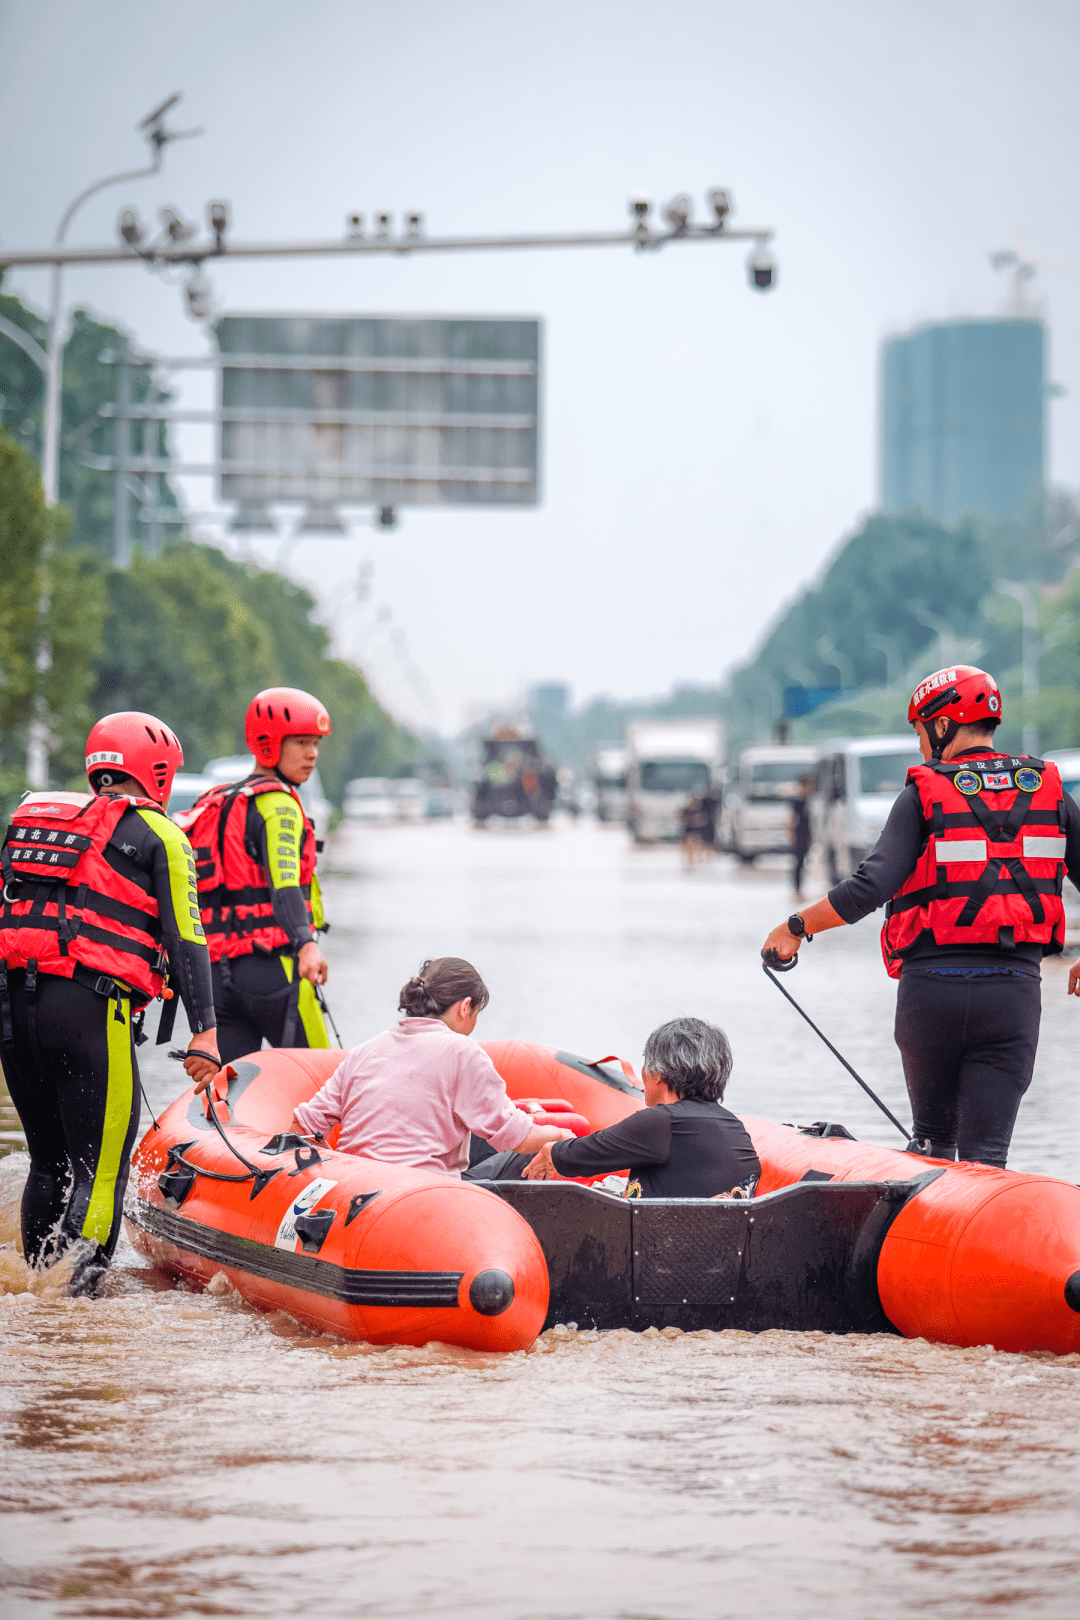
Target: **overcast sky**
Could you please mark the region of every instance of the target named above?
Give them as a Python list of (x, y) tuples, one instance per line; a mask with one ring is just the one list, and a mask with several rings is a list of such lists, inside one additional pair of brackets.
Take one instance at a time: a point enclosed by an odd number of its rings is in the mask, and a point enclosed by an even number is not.
[[(1076, 114), (1080, 12), (1074, 0), (788, 0), (754, 6), (693, 0), (397, 0), (391, 5), (338, 0), (0, 0), (0, 240), (13, 247), (45, 244), (72, 195), (101, 175), (139, 163), (143, 149), (132, 125), (173, 89), (185, 92), (175, 123), (207, 133), (168, 150), (162, 176), (106, 192), (83, 209), (68, 238), (74, 245), (111, 242), (121, 205), (150, 216), (165, 202), (198, 219), (210, 197), (229, 199), (237, 240), (337, 236), (349, 210), (423, 210), (431, 234), (619, 227), (632, 194), (662, 199), (722, 183), (734, 194), (738, 223), (774, 226), (779, 285), (765, 297), (746, 288), (744, 245), (689, 245), (642, 257), (621, 249), (367, 261), (287, 261), (211, 267), (222, 310), (538, 314), (545, 324), (543, 505), (530, 511), (408, 510), (398, 531), (303, 542), (288, 564), (321, 595), (345, 651), (360, 654), (379, 694), (404, 718), (454, 730), (478, 702), (512, 698), (534, 680), (565, 679), (576, 696), (657, 694), (677, 681), (713, 681), (749, 650), (768, 622), (878, 500), (878, 354), (883, 337), (923, 320), (994, 312), (1005, 291), (986, 256), (1020, 231), (1031, 255), (1080, 267)], [(185, 316), (179, 289), (138, 267), (70, 271), (64, 293), (160, 354), (204, 353), (206, 336)], [(1051, 376), (1069, 392), (1050, 406), (1052, 480), (1080, 487), (1080, 274), (1046, 269), (1035, 283), (1051, 328)], [(374, 564), (372, 603), (346, 616), (344, 593), (364, 559)], [(44, 308), (46, 273), (20, 272), (5, 285)], [(190, 483), (190, 506), (208, 509), (210, 484)]]

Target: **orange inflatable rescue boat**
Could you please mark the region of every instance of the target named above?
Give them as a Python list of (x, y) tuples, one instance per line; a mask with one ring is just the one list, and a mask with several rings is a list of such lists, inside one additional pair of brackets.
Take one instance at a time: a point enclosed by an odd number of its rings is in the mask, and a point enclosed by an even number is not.
[[(288, 1134), (294, 1108), (316, 1092), (342, 1058), (340, 1052), (266, 1050), (229, 1066), (213, 1084), (219, 1132), (200, 1098), (187, 1090), (146, 1134), (136, 1154), (127, 1221), (135, 1246), (173, 1274), (198, 1284), (222, 1270), (244, 1298), (262, 1308), (281, 1309), (318, 1330), (375, 1343), (444, 1341), (497, 1352), (526, 1348), (544, 1326), (725, 1328), (889, 1332), (961, 1345), (990, 1344), (1002, 1350), (1080, 1351), (1080, 1189), (1060, 1180), (922, 1158), (858, 1143), (838, 1124), (791, 1127), (744, 1117), (763, 1166), (753, 1200), (627, 1200), (576, 1182), (463, 1181), (347, 1155)], [(611, 1125), (645, 1104), (630, 1066), (511, 1041), (483, 1043), (514, 1100), (540, 1120), (567, 1124), (578, 1133)]]
[(203, 1098), (188, 1089), (146, 1134), (133, 1160), (134, 1193), (125, 1212), (134, 1246), (179, 1278), (204, 1284), (221, 1271), (247, 1301), (266, 1309), (280, 1309), (319, 1331), (373, 1343), (421, 1344), (437, 1340), (489, 1351), (523, 1350), (534, 1341), (548, 1310), (548, 1282), (543, 1253), (527, 1223), (489, 1192), (451, 1177), (348, 1155), (289, 1133), (294, 1107), (314, 1094), (341, 1060), (341, 1051), (268, 1050), (226, 1067), (213, 1083), (213, 1110), (222, 1127), (216, 1131)]
[[(755, 1198), (741, 1207), (723, 1199), (708, 1206), (741, 1224), (747, 1242), (737, 1244), (741, 1268), (730, 1289), (731, 1322), (712, 1325), (750, 1326), (738, 1307), (740, 1291), (753, 1287), (755, 1229), (776, 1200), (802, 1190), (841, 1194), (845, 1188), (877, 1186), (897, 1202), (874, 1235), (873, 1293), (877, 1312), (863, 1301), (864, 1325), (961, 1346), (990, 1344), (1001, 1350), (1080, 1352), (1080, 1188), (1066, 1181), (974, 1164), (928, 1159), (855, 1141), (843, 1126), (824, 1122), (800, 1129), (742, 1116), (763, 1167)], [(643, 1099), (631, 1097), (582, 1074), (580, 1059), (518, 1042), (483, 1043), (513, 1097), (541, 1088), (553, 1097), (564, 1096), (598, 1127), (643, 1105)], [(830, 1226), (854, 1217), (837, 1205), (806, 1216)], [(846, 1264), (852, 1274), (866, 1267), (867, 1249), (857, 1241)], [(792, 1232), (790, 1256), (794, 1284), (802, 1261), (798, 1234)], [(675, 1201), (652, 1201), (639, 1207), (643, 1225), (656, 1219), (657, 1205), (671, 1206)], [(824, 1308), (829, 1279), (824, 1274), (808, 1286), (820, 1288)]]

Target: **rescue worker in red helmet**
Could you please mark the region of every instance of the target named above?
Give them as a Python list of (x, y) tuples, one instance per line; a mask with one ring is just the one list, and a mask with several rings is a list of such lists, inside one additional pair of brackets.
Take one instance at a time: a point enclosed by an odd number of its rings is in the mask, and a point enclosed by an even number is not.
[(141, 1040), (142, 1010), (153, 997), (165, 996), (158, 1041), (170, 1039), (177, 993), (183, 1001), (192, 1033), (185, 1068), (195, 1082), (212, 1079), (218, 1067), (210, 962), (197, 904), (194, 862), (188, 839), (165, 813), (173, 778), (184, 757), (174, 733), (152, 714), (125, 711), (97, 721), (87, 741), (85, 762), (92, 793), (34, 791), (23, 796), (2, 844), (3, 902), (0, 911), (0, 1061), (26, 1136), (31, 1163), (20, 1211), (24, 1253), (30, 1266), (47, 1265), (74, 1248), (70, 1292), (93, 1293), (117, 1245), (130, 1156), (140, 1118), (140, 1084), (134, 1048)]
[(297, 793), (316, 767), (320, 742), (332, 730), (328, 712), (314, 696), (299, 689), (278, 686), (258, 693), (246, 712), (245, 737), (256, 767), (246, 779), (211, 790), (179, 818), (194, 846), (202, 919), (211, 956), (221, 1062), (225, 1063), (260, 1047), (264, 1036), (271, 1046), (329, 1047), (329, 1040), (316, 989), (327, 980), (327, 965), (315, 941), (315, 933), (325, 926), (316, 872), (317, 836)]
[[(1065, 874), (1080, 888), (1080, 809), (1065, 791), (1056, 767), (1040, 759), (1002, 754), (993, 747), (993, 733), (1002, 719), (1001, 696), (994, 678), (974, 667), (957, 665), (926, 677), (912, 695), (908, 712), (925, 763), (911, 768), (876, 847), (852, 876), (770, 933), (762, 952), (767, 962), (791, 960), (805, 938), (861, 919), (884, 904), (887, 910), (880, 941), (888, 973), (899, 979), (895, 1029), (913, 1114), (912, 1150), (1004, 1167), (1020, 1101), (1030, 1084), (1041, 1020), (1040, 958), (1062, 951), (1064, 928), (1062, 887)], [(1067, 994), (1080, 994), (1080, 961), (1070, 969)]]

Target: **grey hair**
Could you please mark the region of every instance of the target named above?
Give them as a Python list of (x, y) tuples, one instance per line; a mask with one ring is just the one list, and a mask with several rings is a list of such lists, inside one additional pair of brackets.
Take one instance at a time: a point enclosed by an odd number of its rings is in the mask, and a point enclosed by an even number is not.
[(732, 1054), (726, 1035), (717, 1027), (695, 1017), (681, 1017), (661, 1025), (651, 1033), (646, 1042), (643, 1059), (643, 1072), (657, 1075), (682, 1099), (722, 1100), (732, 1066)]

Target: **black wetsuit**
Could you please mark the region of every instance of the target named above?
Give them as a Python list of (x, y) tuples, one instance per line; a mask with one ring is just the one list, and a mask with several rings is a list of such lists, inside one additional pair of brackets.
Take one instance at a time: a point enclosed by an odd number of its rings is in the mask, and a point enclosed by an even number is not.
[[(99, 991), (100, 975), (78, 966), (74, 979), (38, 972), (32, 1020), (24, 969), (7, 973), (12, 1039), (1, 1047), (5, 1079), (26, 1136), (31, 1162), (21, 1210), (24, 1253), (30, 1264), (56, 1256), (80, 1238), (89, 1246), (79, 1274), (90, 1287), (110, 1259), (118, 1239), (130, 1156), (140, 1118), (139, 1075), (134, 1049), (133, 996), (122, 991), (109, 997)], [(215, 1027), (209, 956), (195, 904), (190, 846), (178, 827), (164, 816), (132, 806), (123, 814), (103, 852), (110, 866), (157, 900), (162, 940), (168, 952), (170, 981), (182, 998), (193, 1033)], [(145, 998), (136, 995), (135, 1011)]]
[[(584, 1137), (555, 1143), (551, 1148), (552, 1161), (561, 1176), (586, 1177), (630, 1169), (629, 1195), (648, 1198), (710, 1198), (717, 1195), (750, 1196), (762, 1170), (750, 1137), (737, 1117), (714, 1101), (687, 1099), (637, 1111), (617, 1124)], [(466, 1179), (517, 1179), (533, 1155), (507, 1153), (478, 1164), (466, 1174)]]
[[(895, 1030), (913, 1114), (913, 1136), (930, 1141), (933, 1155), (1004, 1166), (1019, 1104), (1030, 1083), (1038, 1041), (1041, 1012), (1041, 944), (1024, 942), (1007, 951), (995, 945), (939, 945), (927, 930), (905, 957), (898, 989)], [(876, 847), (852, 876), (829, 891), (828, 899), (845, 923), (855, 923), (884, 904), (901, 889), (914, 868), (929, 833), (916, 785), (908, 784), (897, 798)], [(1066, 792), (1066, 869), (1073, 884), (1080, 889), (1080, 809)], [(994, 752), (987, 746), (963, 751), (957, 758)]]

